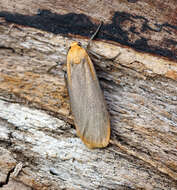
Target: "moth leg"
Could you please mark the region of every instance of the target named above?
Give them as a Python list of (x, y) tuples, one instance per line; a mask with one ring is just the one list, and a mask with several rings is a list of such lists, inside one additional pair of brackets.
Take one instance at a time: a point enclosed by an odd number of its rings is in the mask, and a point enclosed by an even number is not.
[[(68, 86), (67, 77), (67, 73), (65, 69), (63, 67), (62, 71), (64, 72), (64, 80), (65, 84), (64, 89), (67, 89), (67, 93), (68, 91)], [(51, 70), (56, 68), (57, 66), (62, 65), (60, 66), (64, 65), (64, 63), (60, 63), (60, 65), (58, 61), (56, 64), (50, 67), (47, 71), (47, 73), (50, 73)], [(72, 115), (71, 114), (71, 107), (69, 107), (69, 112), (68, 116)], [(64, 96), (66, 96), (65, 94)], [(67, 123), (69, 123), (68, 121)]]
[(115, 56), (111, 58), (109, 58), (103, 55), (97, 53), (91, 50), (89, 50), (89, 54), (99, 60), (104, 61), (110, 61), (114, 62), (117, 58), (118, 57), (119, 57), (121, 53), (120, 52)]
[(87, 45), (86, 49), (89, 53), (90, 54), (94, 56), (95, 57), (100, 60), (100, 59), (104, 61), (115, 61), (117, 57), (121, 54), (120, 52), (115, 56), (111, 58), (107, 58), (106, 56), (102, 55), (99, 54), (91, 50), (89, 50), (92, 39), (93, 40), (100, 30), (100, 29), (103, 24), (102, 20), (94, 34), (92, 35)]
[(47, 73), (50, 73), (51, 70), (56, 68), (57, 66), (61, 66), (65, 64), (63, 63), (56, 62), (56, 64), (50, 67), (47, 71)]
[(103, 21), (102, 20), (94, 34), (92, 35), (86, 47), (86, 49), (88, 52), (90, 54), (100, 60), (105, 61), (110, 61), (114, 62), (115, 61), (117, 57), (119, 57), (121, 53), (120, 52), (115, 56), (111, 58), (109, 58), (103, 55), (101, 55), (89, 49), (90, 47), (91, 41), (93, 40), (100, 30), (101, 26), (103, 25)]
[(7, 34), (11, 34), (10, 33), (12, 30), (13, 29), (15, 28), (21, 31), (23, 31), (23, 29), (22, 29), (17, 26), (15, 25), (17, 24), (12, 23), (14, 24), (10, 24), (10, 26), (7, 32)]
[(14, 26), (16, 24), (12, 24), (11, 26), (10, 24), (10, 27), (8, 31), (7, 30), (7, 34), (9, 34)]
[(56, 63), (56, 64), (50, 67), (47, 71), (47, 73), (50, 73), (51, 70), (57, 67), (58, 63)]

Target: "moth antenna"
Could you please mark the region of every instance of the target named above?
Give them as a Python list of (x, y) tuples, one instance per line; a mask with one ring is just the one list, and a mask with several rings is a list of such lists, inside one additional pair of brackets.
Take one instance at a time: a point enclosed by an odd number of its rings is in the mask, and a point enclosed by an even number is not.
[(87, 45), (86, 49), (89, 49), (91, 41), (93, 40), (99, 31), (103, 23), (103, 22), (102, 20), (94, 34), (92, 35)]

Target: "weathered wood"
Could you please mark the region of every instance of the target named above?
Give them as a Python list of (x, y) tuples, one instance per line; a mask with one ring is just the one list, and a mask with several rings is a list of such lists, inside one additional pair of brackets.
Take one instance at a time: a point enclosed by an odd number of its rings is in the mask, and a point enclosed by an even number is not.
[[(5, 4), (9, 1), (1, 1), (0, 8), (0, 43), (0, 181), (5, 181), (7, 174), (17, 163), (22, 162), (24, 166), (16, 177), (10, 177), (7, 185), (3, 185), (3, 189), (11, 189), (21, 185), (21, 189), (142, 189), (176, 189), (177, 168), (177, 79), (176, 46), (167, 45), (168, 40), (176, 41), (175, 27), (171, 27), (175, 22), (175, 1), (167, 2), (165, 7), (165, 2), (156, 1), (157, 4), (144, 1), (133, 3), (112, 0), (112, 4), (106, 1), (102, 1), (97, 4), (93, 1), (58, 1), (54, 3), (50, 0), (43, 2), (24, 1), (18, 2), (14, 1), (10, 4)], [(65, 66), (67, 50), (72, 40), (80, 41), (83, 45), (87, 45), (87, 40), (80, 37), (74, 38), (63, 36), (59, 33), (55, 34), (32, 27), (24, 26), (14, 23), (8, 23), (9, 15), (16, 13), (33, 16), (39, 8), (49, 10), (56, 14), (77, 13), (84, 13), (95, 23), (100, 22), (100, 17), (105, 23), (109, 23), (115, 11), (124, 12), (128, 14), (142, 16), (148, 19), (148, 27), (157, 22), (162, 23), (168, 22), (169, 26), (163, 25), (161, 32), (150, 30), (140, 34), (149, 40), (151, 49), (157, 47), (168, 50), (171, 54), (156, 53), (152, 54), (143, 52), (139, 52), (132, 48), (118, 43), (120, 41), (108, 41), (104, 40), (94, 41), (91, 45), (91, 50), (109, 58), (121, 53), (115, 61), (93, 59), (111, 116), (111, 143), (107, 148), (91, 150), (87, 149), (76, 135), (73, 126), (65, 123), (64, 120), (73, 123), (72, 118), (69, 114), (69, 101), (64, 79), (64, 74), (62, 70)], [(139, 34), (135, 34), (128, 38), (135, 42)], [(134, 18), (136, 29), (143, 25)], [(47, 73), (49, 68), (58, 62), (58, 66)], [(121, 29), (131, 26), (124, 22)], [(2, 11), (8, 11), (6, 15), (2, 16)], [(162, 42), (166, 36), (166, 41)]]

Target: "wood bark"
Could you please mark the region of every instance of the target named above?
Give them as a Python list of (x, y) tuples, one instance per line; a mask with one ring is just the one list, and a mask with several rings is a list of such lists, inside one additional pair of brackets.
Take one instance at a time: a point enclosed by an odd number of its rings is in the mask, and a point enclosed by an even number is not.
[[(108, 1), (104, 0), (100, 1), (63, 1), (41, 0), (37, 1), (27, 0), (15, 1), (1, 0), (0, 7), (0, 186), (2, 190), (29, 189), (43, 190), (66, 189), (119, 189), (123, 190), (132, 189), (158, 189), (173, 190), (177, 189), (177, 72), (176, 35), (177, 27), (176, 23), (177, 17), (175, 0), (167, 1), (124, 1), (116, 0)], [(91, 56), (95, 66), (97, 73), (106, 101), (111, 118), (111, 140), (108, 148), (89, 150), (76, 135), (72, 115), (69, 115), (69, 99), (64, 79), (64, 73), (67, 51), (72, 41), (79, 41), (86, 47), (89, 38), (102, 19), (104, 23), (102, 29), (96, 40), (91, 43), (90, 51), (96, 52), (100, 57)], [(70, 15), (76, 19), (76, 23), (67, 19)], [(104, 58), (114, 58), (119, 52), (119, 56), (114, 60)], [(18, 169), (19, 163), (23, 164), (22, 168)], [(77, 27), (81, 31), (76, 31)]]

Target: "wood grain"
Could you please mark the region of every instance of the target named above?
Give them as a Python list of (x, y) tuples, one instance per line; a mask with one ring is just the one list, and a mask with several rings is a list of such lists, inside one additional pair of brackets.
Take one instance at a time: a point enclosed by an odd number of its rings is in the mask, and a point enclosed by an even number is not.
[[(18, 2), (14, 0), (10, 2), (2, 0), (0, 6), (0, 167), (0, 181), (5, 180), (8, 171), (21, 161), (25, 166), (17, 177), (10, 178), (8, 184), (3, 186), (4, 190), (22, 184), (24, 189), (126, 189), (164, 189), (175, 190), (177, 186), (176, 182), (177, 176), (177, 79), (176, 45), (167, 45), (167, 41), (176, 39), (176, 31), (175, 27), (176, 22), (175, 1), (138, 1), (134, 3), (129, 1), (89, 1), (28, 1), (22, 0)], [(6, 21), (10, 17), (2, 16), (2, 12), (7, 11), (9, 16), (15, 13), (31, 16), (36, 15), (39, 8), (48, 10), (56, 14), (85, 14), (93, 24), (93, 28), (103, 19), (106, 25), (111, 23), (115, 11), (124, 12), (130, 16), (131, 23), (121, 22), (123, 31), (129, 31), (127, 35), (134, 45), (138, 37), (149, 39), (148, 45), (168, 50), (174, 56), (169, 56), (169, 54), (140, 51), (134, 46), (116, 41), (107, 40), (105, 32), (99, 35), (96, 41), (92, 42), (90, 50), (107, 58), (111, 58), (120, 53), (115, 61), (91, 56), (106, 100), (111, 117), (111, 141), (108, 148), (92, 150), (87, 149), (76, 135), (72, 118), (69, 114), (69, 100), (66, 86), (65, 86), (63, 69), (65, 69), (66, 55), (70, 44), (74, 41), (79, 41), (84, 45), (86, 45), (91, 32), (79, 34), (68, 34), (54, 33), (31, 26)], [(142, 32), (142, 20), (136, 21), (135, 14), (148, 19), (148, 26), (152, 27), (147, 31)], [(156, 22), (162, 24), (168, 22), (168, 26), (164, 24), (160, 32), (151, 30)], [(136, 31), (140, 29), (140, 35), (129, 32), (133, 22), (136, 27)], [(48, 73), (48, 69), (57, 63), (59, 64)]]

